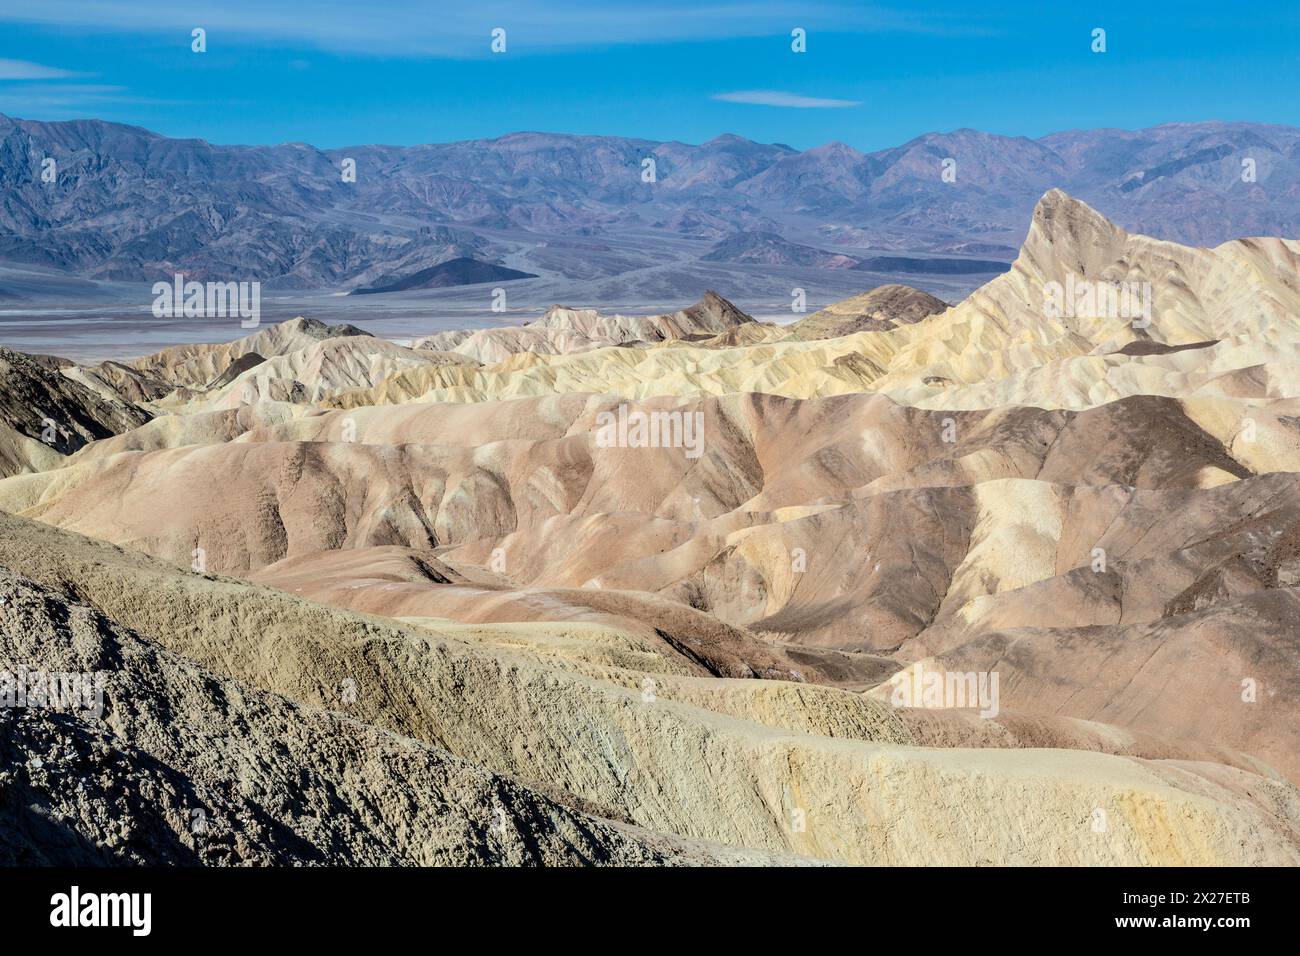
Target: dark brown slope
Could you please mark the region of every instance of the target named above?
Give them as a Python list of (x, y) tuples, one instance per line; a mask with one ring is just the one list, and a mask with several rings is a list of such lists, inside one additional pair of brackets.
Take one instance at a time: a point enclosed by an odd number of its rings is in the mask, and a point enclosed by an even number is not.
[(33, 465), (31, 449), (19, 436), (44, 444), (60, 455), (68, 455), (91, 441), (108, 437), (144, 424), (152, 416), (135, 405), (105, 399), (85, 386), (63, 375), (56, 364), (0, 347), (0, 477), (31, 470)]

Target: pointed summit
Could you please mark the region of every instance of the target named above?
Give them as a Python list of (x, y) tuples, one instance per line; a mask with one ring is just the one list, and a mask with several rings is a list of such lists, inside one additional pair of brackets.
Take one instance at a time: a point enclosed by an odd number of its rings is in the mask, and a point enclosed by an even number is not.
[(1086, 221), (1104, 225), (1110, 228), (1117, 228), (1102, 214), (1081, 200), (1074, 198), (1058, 187), (1047, 191), (1036, 203), (1032, 217), (1034, 223), (1066, 222), (1071, 223)]
[(1052, 188), (1040, 198), (1033, 211), (1030, 229), (1021, 250), (1022, 258), (1027, 255), (1039, 262), (1053, 261), (1082, 274), (1088, 274), (1090, 264), (1114, 261), (1114, 251), (1128, 238), (1128, 233), (1084, 202), (1070, 196), (1059, 188)]
[(694, 305), (679, 313), (687, 319), (692, 331), (723, 332), (741, 325), (754, 322), (753, 318), (713, 290), (706, 290), (701, 300)]

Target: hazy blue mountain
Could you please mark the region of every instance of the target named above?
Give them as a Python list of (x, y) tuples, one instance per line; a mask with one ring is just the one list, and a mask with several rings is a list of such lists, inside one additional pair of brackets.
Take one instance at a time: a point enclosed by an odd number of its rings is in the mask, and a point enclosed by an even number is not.
[[(522, 132), (495, 139), (408, 147), (373, 145), (323, 151), (304, 144), (220, 147), (195, 139), (170, 139), (139, 128), (91, 120), (50, 123), (0, 118), (0, 262), (54, 268), (70, 276), (149, 283), (179, 271), (199, 279), (258, 279), (274, 288), (347, 290), (386, 284), (458, 258), (520, 266), (541, 276), (609, 280), (668, 263), (732, 260), (759, 266), (774, 261), (818, 268), (895, 253), (974, 255), (1017, 248), (1035, 202), (1050, 187), (1062, 187), (1128, 228), (1183, 242), (1211, 244), (1246, 235), (1300, 236), (1300, 129), (1243, 123), (1172, 124), (1143, 130), (1069, 131), (1030, 140), (969, 130), (927, 134), (894, 148), (866, 154), (837, 142), (801, 152), (726, 134), (699, 145), (622, 138)], [(56, 183), (40, 181), (45, 158), (57, 162)], [(345, 182), (342, 169), (355, 163), (356, 182)], [(1254, 182), (1243, 181), (1244, 161), (1253, 166)], [(948, 159), (956, 181), (941, 177)]]

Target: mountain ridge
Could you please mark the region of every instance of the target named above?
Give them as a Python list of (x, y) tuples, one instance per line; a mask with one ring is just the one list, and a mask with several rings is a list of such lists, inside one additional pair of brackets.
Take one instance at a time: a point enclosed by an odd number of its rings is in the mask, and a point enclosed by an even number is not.
[[(98, 279), (151, 282), (179, 270), (198, 279), (240, 277), (287, 288), (354, 288), (373, 284), (382, 275), (409, 275), (457, 258), (504, 261), (524, 271), (555, 274), (555, 264), (533, 262), (546, 238), (610, 236), (630, 244), (627, 256), (588, 267), (617, 278), (636, 263), (660, 263), (685, 240), (699, 260), (726, 232), (778, 231), (785, 242), (821, 248), (830, 229), (843, 234), (828, 252), (855, 256), (890, 251), (941, 252), (973, 243), (1017, 247), (1025, 220), (1041, 193), (1056, 186), (1105, 209), (1122, 227), (1159, 238), (1206, 246), (1248, 235), (1300, 235), (1300, 128), (1239, 122), (1167, 124), (1142, 130), (1062, 131), (1034, 139), (964, 129), (926, 133), (897, 146), (867, 153), (837, 142), (801, 151), (725, 134), (698, 145), (635, 138), (523, 132), (490, 139), (408, 146), (362, 145), (322, 150), (310, 145), (220, 146), (198, 139), (171, 139), (143, 128), (94, 120), (47, 122), (0, 117), (0, 259)], [(41, 161), (48, 156), (58, 164), (55, 184), (39, 182)], [(356, 161), (356, 182), (343, 181), (343, 159)], [(942, 178), (947, 159), (954, 160), (955, 182)], [(1254, 182), (1244, 181), (1246, 159), (1254, 160)], [(654, 162), (652, 181), (643, 181), (646, 159)]]

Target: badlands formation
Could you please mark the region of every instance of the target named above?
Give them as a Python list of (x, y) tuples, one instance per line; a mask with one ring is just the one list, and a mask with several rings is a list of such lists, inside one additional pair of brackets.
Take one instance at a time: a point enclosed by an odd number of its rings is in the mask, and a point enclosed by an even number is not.
[(0, 708), (0, 862), (544, 864), (1296, 864), (1300, 857), (1300, 242), (1263, 238), (1197, 249), (1126, 233), (1083, 204), (1055, 190), (1041, 199), (1014, 267), (953, 307), (914, 289), (884, 286), (786, 326), (755, 322), (717, 294), (676, 313), (634, 318), (559, 307), (524, 327), (435, 334), (406, 346), (301, 318), (227, 345), (178, 347), (132, 362), (88, 366), (0, 352), (0, 669), (105, 675), (100, 711)]

